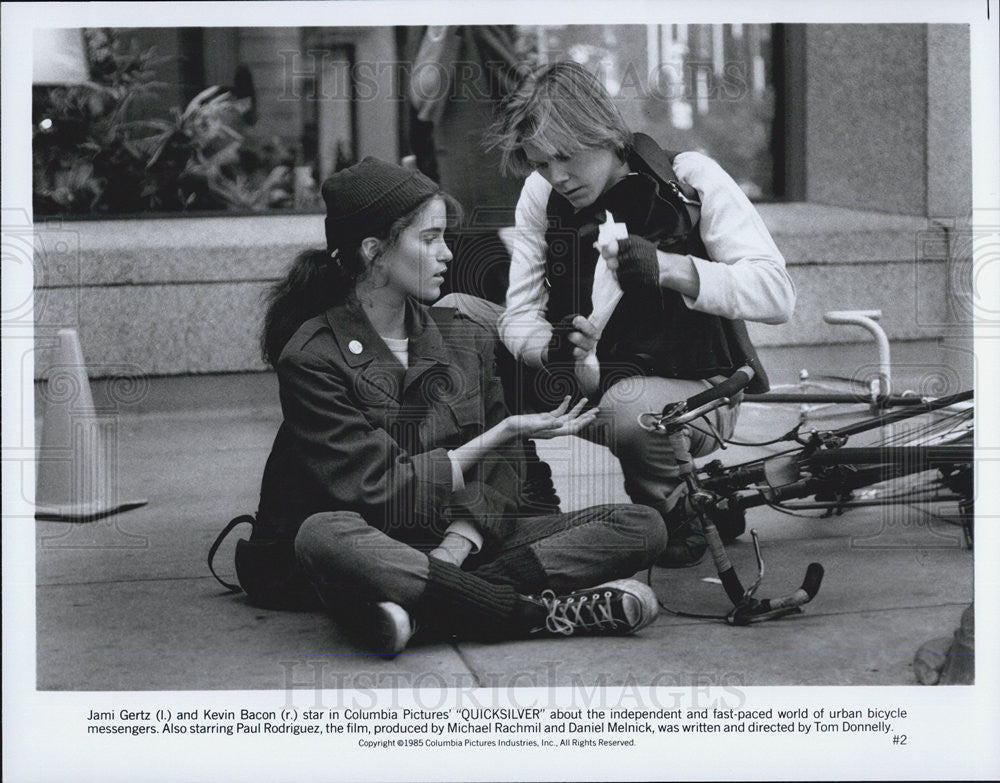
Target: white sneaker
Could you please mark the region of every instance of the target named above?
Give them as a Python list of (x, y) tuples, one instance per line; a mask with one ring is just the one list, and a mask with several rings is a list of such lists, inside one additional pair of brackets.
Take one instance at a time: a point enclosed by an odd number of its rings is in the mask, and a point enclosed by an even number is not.
[(415, 624), (407, 611), (398, 604), (391, 602), (381, 602), (374, 605), (374, 613), (372, 633), (373, 639), (376, 646), (375, 652), (381, 655), (391, 657), (396, 655), (403, 651), (411, 638), (415, 630)]

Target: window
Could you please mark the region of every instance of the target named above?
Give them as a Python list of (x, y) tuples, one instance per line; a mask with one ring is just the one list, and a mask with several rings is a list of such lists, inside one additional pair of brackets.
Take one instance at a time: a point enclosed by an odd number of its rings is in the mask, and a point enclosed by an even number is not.
[[(370, 154), (393, 161), (410, 152), (408, 140), (406, 42), (419, 28), (367, 27), (277, 28), (157, 28), (68, 30), (60, 33), (84, 41), (76, 50), (96, 89), (75, 78), (35, 85), (34, 110), (35, 211), (41, 215), (96, 215), (174, 212), (322, 210), (317, 184), (332, 173)], [(536, 56), (541, 62), (570, 57), (599, 73), (633, 130), (646, 132), (669, 150), (698, 149), (716, 158), (754, 200), (794, 196), (795, 169), (787, 166), (786, 137), (794, 142), (795, 118), (785, 109), (786, 65), (794, 51), (779, 25), (620, 25), (514, 26), (518, 56)], [(437, 134), (459, 149), (437, 150), (459, 160), (483, 155), (478, 141), (466, 128)], [(492, 110), (489, 96), (482, 96), (484, 113)], [(461, 183), (445, 182), (461, 196)]]
[[(168, 212), (204, 212), (321, 211), (322, 205), (317, 182), (358, 159), (358, 103), (354, 92), (356, 39), (392, 42), (391, 27), (381, 31), (332, 28), (141, 28), (69, 30), (63, 33), (83, 42), (76, 56), (86, 60), (72, 79), (58, 74), (36, 78), (33, 102), (34, 204), (37, 215), (105, 215)], [(370, 133), (388, 133), (388, 143), (370, 145), (374, 154), (397, 159), (399, 146), (393, 122), (378, 121), (377, 115), (368, 117)], [(392, 118), (398, 108), (387, 101)]]

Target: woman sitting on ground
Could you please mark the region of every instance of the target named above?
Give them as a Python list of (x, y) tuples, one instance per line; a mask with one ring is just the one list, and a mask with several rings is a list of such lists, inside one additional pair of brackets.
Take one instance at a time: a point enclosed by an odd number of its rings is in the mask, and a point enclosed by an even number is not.
[[(565, 401), (549, 413), (509, 416), (493, 368), (494, 343), (488, 332), (454, 310), (424, 305), (437, 299), (450, 256), (443, 232), (457, 205), (422, 174), (369, 158), (325, 181), (327, 250), (303, 253), (271, 294), (262, 340), (265, 359), (277, 369), (284, 418), (265, 468), (253, 540), (238, 565), (241, 581), (257, 602), (278, 606), (314, 593), (334, 616), (365, 633), (377, 652), (394, 655), (407, 645), (416, 623), (441, 635), (486, 640), (583, 633), (630, 634), (653, 621), (658, 607), (648, 586), (626, 578), (649, 566), (665, 545), (663, 525), (655, 511), (636, 505), (606, 505), (544, 516), (528, 516), (520, 506), (524, 438), (548, 438), (575, 433), (597, 414)], [(265, 573), (284, 562), (284, 574)]]

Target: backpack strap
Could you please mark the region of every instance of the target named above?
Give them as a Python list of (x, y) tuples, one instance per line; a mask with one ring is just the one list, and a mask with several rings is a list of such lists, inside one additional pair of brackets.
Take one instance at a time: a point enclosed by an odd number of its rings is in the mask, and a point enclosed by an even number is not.
[(212, 574), (221, 585), (231, 592), (244, 592), (240, 585), (231, 583), (224, 580), (215, 572), (213, 561), (218, 549), (223, 541), (234, 528), (240, 524), (245, 523), (249, 523), (252, 527), (255, 523), (255, 517), (245, 514), (232, 519), (219, 534), (210, 548), (208, 555), (208, 565)]
[[(630, 159), (630, 164), (654, 175), (664, 182), (685, 205), (691, 218), (693, 230), (698, 230), (701, 203), (697, 191), (690, 185), (679, 180), (672, 164), (679, 152), (663, 150), (652, 138), (645, 134), (635, 132), (633, 140), (633, 155)], [(724, 319), (728, 332), (742, 353), (745, 361), (756, 371), (754, 377), (747, 386), (747, 391), (751, 393), (766, 393), (770, 387), (767, 375), (751, 341), (745, 323), (739, 319)]]
[(680, 181), (673, 166), (673, 160), (680, 152), (663, 150), (651, 137), (642, 133), (635, 133), (633, 140), (633, 149), (639, 160), (635, 162), (643, 168), (641, 164), (673, 190), (678, 199), (684, 203), (687, 208), (693, 225), (697, 225), (700, 215), (701, 202), (697, 190), (687, 183)]

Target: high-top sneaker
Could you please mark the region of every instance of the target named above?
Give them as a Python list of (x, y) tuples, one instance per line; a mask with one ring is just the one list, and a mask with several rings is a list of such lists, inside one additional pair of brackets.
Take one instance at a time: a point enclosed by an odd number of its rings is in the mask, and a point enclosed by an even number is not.
[(655, 594), (649, 586), (632, 578), (606, 582), (595, 587), (557, 596), (553, 590), (546, 590), (538, 596), (532, 596), (528, 599), (538, 602), (544, 610), (544, 616), (540, 615), (538, 624), (530, 630), (530, 635), (609, 635), (620, 636), (629, 635), (652, 623), (658, 613), (658, 605)]

